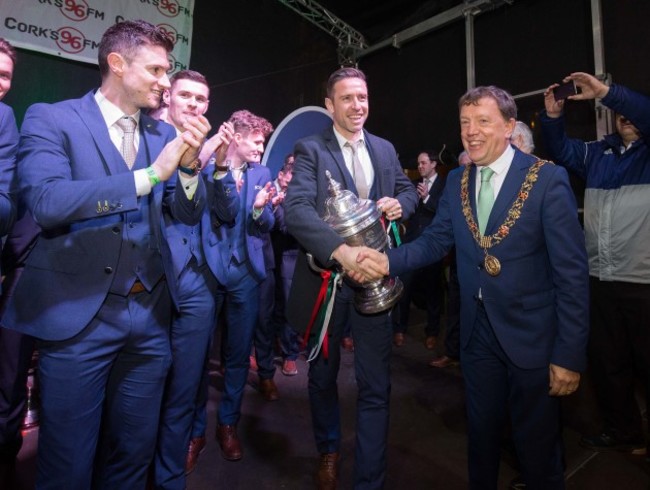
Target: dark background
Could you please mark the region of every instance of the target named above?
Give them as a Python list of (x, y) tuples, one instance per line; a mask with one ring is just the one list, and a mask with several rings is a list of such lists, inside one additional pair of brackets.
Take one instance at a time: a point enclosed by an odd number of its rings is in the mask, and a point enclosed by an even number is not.
[[(194, 15), (194, 34), (190, 67), (207, 75), (211, 86), (211, 103), (208, 116), (215, 128), (237, 109), (247, 108), (277, 124), (294, 109), (306, 105), (323, 105), (325, 79), (338, 67), (336, 40), (277, 0), (240, 0), (230, 1), (196, 0)], [(367, 129), (394, 142), (404, 166), (413, 168), (418, 151), (427, 148), (439, 150), (444, 143), (455, 154), (461, 150), (457, 119), (457, 99), (466, 90), (464, 20), (459, 20), (403, 45), (400, 49), (386, 47), (361, 59), (358, 66), (367, 73), (371, 104)], [(542, 89), (573, 71), (594, 71), (590, 0), (515, 0), (513, 5), (506, 5), (475, 17), (476, 85), (496, 84), (516, 94)], [(615, 81), (642, 92), (650, 93), (650, 71), (648, 67), (650, 2), (634, 0), (602, 0), (606, 69)], [(20, 49), (12, 90), (4, 101), (14, 107), (20, 122), (28, 105), (38, 101), (52, 102), (82, 95), (100, 83), (97, 67)], [(364, 35), (370, 45), (462, 2), (451, 0), (416, 1), (412, 0), (321, 0), (321, 4)], [(593, 102), (570, 102), (567, 113), (571, 135), (585, 139), (596, 138)], [(541, 94), (519, 100), (520, 118), (535, 127), (537, 111), (544, 107)], [(535, 128), (536, 154), (545, 156), (540, 134)]]

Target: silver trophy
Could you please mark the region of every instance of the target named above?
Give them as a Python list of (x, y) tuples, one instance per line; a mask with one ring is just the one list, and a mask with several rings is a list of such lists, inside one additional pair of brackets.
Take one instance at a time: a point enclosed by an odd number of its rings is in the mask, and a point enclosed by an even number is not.
[[(360, 199), (351, 191), (342, 189), (340, 184), (332, 178), (330, 172), (326, 171), (329, 182), (328, 192), (330, 196), (326, 201), (326, 213), (323, 219), (345, 240), (346, 244), (353, 246), (366, 246), (382, 252), (391, 246), (381, 222), (381, 213), (373, 200)], [(367, 314), (379, 313), (392, 307), (400, 297), (403, 291), (403, 283), (397, 278), (386, 277), (362, 285), (355, 294), (354, 303), (356, 308), (360, 313)], [(359, 286), (356, 282), (350, 281)]]

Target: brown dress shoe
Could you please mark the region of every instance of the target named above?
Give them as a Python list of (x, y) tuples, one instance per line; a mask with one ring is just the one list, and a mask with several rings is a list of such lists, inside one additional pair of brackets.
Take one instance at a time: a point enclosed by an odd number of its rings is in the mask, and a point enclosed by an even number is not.
[(272, 379), (259, 379), (259, 388), (260, 392), (264, 398), (268, 401), (275, 401), (279, 399), (279, 395), (277, 387)]
[(393, 342), (395, 346), (399, 347), (403, 346), (405, 339), (404, 334), (400, 332), (398, 332), (394, 334), (393, 338)]
[(240, 442), (237, 435), (236, 426), (232, 425), (217, 425), (216, 437), (221, 449), (224, 458), (229, 461), (237, 461), (241, 459), (243, 455)]
[(455, 366), (459, 364), (458, 360), (451, 358), (445, 355), (434, 359), (429, 362), (429, 366), (439, 368), (445, 368), (451, 366)]
[(321, 454), (319, 464), (318, 471), (316, 476), (317, 490), (335, 490), (337, 487), (337, 479), (338, 469), (339, 453), (329, 453), (325, 454)]
[(350, 352), (354, 351), (354, 343), (352, 337), (343, 337), (341, 341), (341, 345), (343, 349)]
[(205, 448), (206, 444), (206, 439), (204, 435), (200, 437), (192, 438), (190, 441), (188, 451), (186, 457), (185, 471), (186, 475), (190, 474), (196, 467), (200, 453), (202, 453)]
[(435, 336), (427, 336), (424, 342), (425, 343), (425, 347), (429, 350), (433, 350), (435, 348), (437, 341), (437, 337)]

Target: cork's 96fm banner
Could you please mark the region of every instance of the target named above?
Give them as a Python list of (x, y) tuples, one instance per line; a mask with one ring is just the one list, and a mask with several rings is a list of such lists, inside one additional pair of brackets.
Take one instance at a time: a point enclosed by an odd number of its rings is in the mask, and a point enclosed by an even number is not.
[(38, 51), (79, 61), (97, 64), (98, 45), (105, 30), (115, 23), (126, 20), (143, 19), (164, 29), (173, 41), (175, 46), (170, 56), (171, 72), (187, 68), (190, 60), (193, 19), (194, 0), (0, 0), (0, 35), (17, 47)]

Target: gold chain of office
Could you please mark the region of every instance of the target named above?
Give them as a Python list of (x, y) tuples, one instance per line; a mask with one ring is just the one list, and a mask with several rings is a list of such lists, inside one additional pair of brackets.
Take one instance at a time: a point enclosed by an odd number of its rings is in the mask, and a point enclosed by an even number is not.
[(470, 167), (469, 165), (464, 169), (461, 181), (461, 200), (463, 213), (470, 231), (478, 244), (485, 251), (485, 258), (484, 263), (486, 270), (490, 275), (495, 276), (499, 274), (501, 270), (501, 265), (497, 258), (487, 253), (487, 249), (498, 244), (509, 234), (511, 229), (521, 215), (521, 211), (526, 200), (528, 199), (530, 191), (538, 178), (538, 173), (541, 167), (547, 163), (553, 163), (543, 160), (539, 160), (531, 166), (519, 191), (517, 198), (511, 207), (504, 222), (500, 226), (495, 234), (488, 236), (481, 235), (479, 228), (473, 217), (469, 197), (469, 183)]

